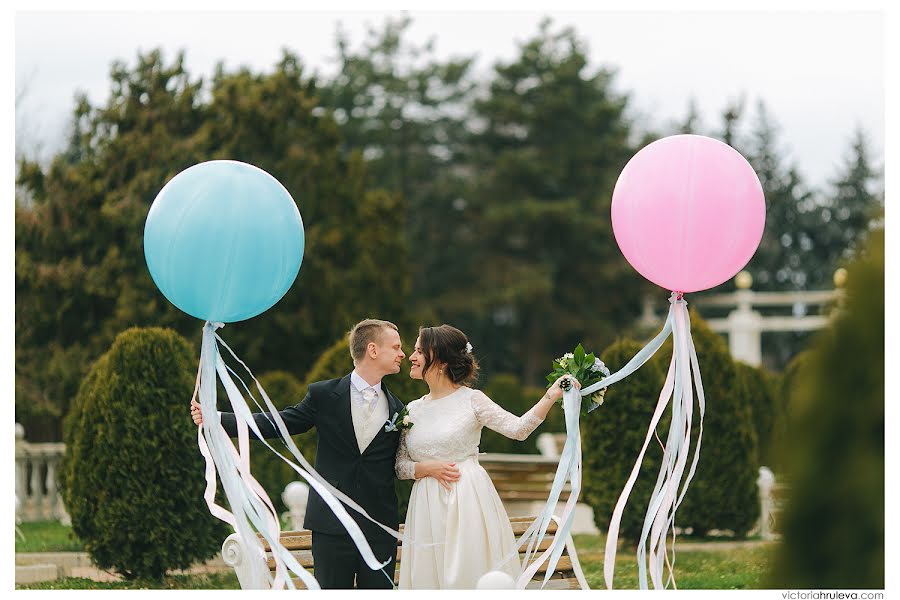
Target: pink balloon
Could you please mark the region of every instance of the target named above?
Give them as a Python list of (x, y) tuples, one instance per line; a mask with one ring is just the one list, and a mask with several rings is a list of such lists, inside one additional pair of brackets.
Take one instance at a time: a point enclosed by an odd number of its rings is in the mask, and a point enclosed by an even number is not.
[(765, 200), (760, 182), (752, 167), (742, 155), (725, 143), (708, 137), (696, 135), (677, 135), (658, 140), (641, 149), (626, 165), (618, 178), (612, 195), (611, 217), (615, 238), (626, 259), (643, 276), (661, 287), (678, 292), (693, 292), (717, 286), (737, 274), (753, 256), (761, 240), (765, 222)]

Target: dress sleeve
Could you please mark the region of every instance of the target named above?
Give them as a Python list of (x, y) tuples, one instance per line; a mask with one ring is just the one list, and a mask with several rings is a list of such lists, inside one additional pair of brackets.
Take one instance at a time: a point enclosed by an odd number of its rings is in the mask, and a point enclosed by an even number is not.
[(400, 433), (400, 440), (398, 449), (396, 454), (395, 465), (395, 471), (398, 479), (415, 479), (415, 461), (412, 460), (408, 452), (406, 441), (407, 433), (407, 429), (402, 429)]
[(533, 408), (522, 416), (518, 417), (499, 406), (479, 390), (474, 390), (470, 397), (470, 402), (479, 423), (483, 426), (493, 430), (509, 438), (521, 441), (526, 439), (544, 420), (536, 415)]

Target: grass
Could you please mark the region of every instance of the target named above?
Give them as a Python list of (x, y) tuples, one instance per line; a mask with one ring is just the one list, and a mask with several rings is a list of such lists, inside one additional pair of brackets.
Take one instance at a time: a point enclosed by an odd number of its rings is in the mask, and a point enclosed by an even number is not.
[(73, 534), (71, 527), (67, 527), (56, 521), (38, 521), (21, 523), (17, 526), (22, 535), (16, 534), (15, 545), (15, 552), (78, 552), (84, 550), (83, 545)]
[(83, 589), (133, 590), (142, 589), (192, 590), (215, 589), (240, 589), (236, 575), (232, 572), (197, 575), (175, 575), (166, 577), (162, 580), (153, 580), (139, 579), (131, 581), (107, 582), (98, 582), (85, 578), (68, 578), (25, 585), (16, 585), (16, 589), (44, 590)]
[[(763, 547), (730, 549), (721, 551), (678, 551), (676, 546), (674, 574), (678, 589), (764, 589), (766, 576), (773, 549), (769, 546)], [(634, 551), (617, 551), (614, 572), (614, 589), (639, 589), (638, 568)], [(581, 560), (587, 581), (592, 589), (605, 589), (602, 560), (588, 556)], [(668, 578), (668, 570), (664, 570), (664, 580)]]
[[(675, 578), (678, 589), (763, 589), (774, 545), (706, 550), (679, 550), (676, 541)], [(219, 573), (168, 576), (161, 580), (140, 580), (112, 582), (98, 582), (83, 578), (70, 578), (19, 586), (15, 589), (182, 589), (189, 590), (212, 589), (239, 589), (239, 583), (233, 571)], [(25, 536), (24, 542), (17, 535), (16, 552), (71, 551), (83, 550), (80, 542), (71, 535), (71, 529), (54, 522), (23, 523), (20, 528)], [(586, 578), (592, 589), (605, 589), (601, 554), (605, 543), (604, 536), (576, 535), (575, 541)], [(634, 549), (620, 549), (617, 553), (614, 574), (615, 589), (638, 589), (638, 571)], [(681, 543), (712, 541), (680, 538)]]

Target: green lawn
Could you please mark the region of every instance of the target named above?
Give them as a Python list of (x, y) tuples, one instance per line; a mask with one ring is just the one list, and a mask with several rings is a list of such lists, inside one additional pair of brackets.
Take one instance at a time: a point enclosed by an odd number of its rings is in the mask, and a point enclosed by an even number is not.
[[(764, 582), (772, 552), (772, 547), (743, 548), (718, 551), (678, 551), (676, 543), (674, 570), (676, 586), (680, 589), (764, 589)], [(623, 552), (619, 551), (616, 556), (613, 585), (615, 589), (639, 589), (637, 561), (634, 552)], [(586, 557), (581, 560), (587, 581), (592, 589), (605, 589), (602, 560)], [(664, 573), (664, 579), (668, 577), (667, 569)]]
[[(726, 548), (719, 550), (679, 550), (676, 541), (675, 578), (678, 589), (762, 589), (774, 545), (745, 548)], [(161, 581), (143, 580), (102, 583), (83, 578), (70, 578), (16, 587), (18, 589), (240, 589), (234, 572), (199, 575), (173, 575)], [(16, 536), (16, 552), (83, 551), (81, 543), (71, 534), (71, 529), (56, 522), (23, 523), (19, 527), (25, 537)], [(575, 541), (587, 580), (592, 589), (605, 589), (601, 556), (604, 544), (603, 536), (577, 535)], [(635, 552), (630, 549), (621, 549), (617, 552), (614, 579), (615, 589), (638, 589), (638, 573)], [(681, 538), (681, 543), (704, 541)]]
[(113, 582), (97, 582), (84, 578), (69, 578), (26, 585), (17, 585), (16, 589), (58, 590), (67, 589), (112, 589), (116, 590), (131, 589), (176, 589), (191, 590), (214, 589), (240, 589), (236, 575), (232, 572), (202, 575), (179, 575), (166, 577), (162, 581), (144, 580)]
[(57, 521), (39, 521), (22, 523), (17, 526), (22, 535), (16, 534), (15, 545), (15, 552), (64, 552), (83, 551), (83, 544), (74, 535), (71, 528), (62, 525)]

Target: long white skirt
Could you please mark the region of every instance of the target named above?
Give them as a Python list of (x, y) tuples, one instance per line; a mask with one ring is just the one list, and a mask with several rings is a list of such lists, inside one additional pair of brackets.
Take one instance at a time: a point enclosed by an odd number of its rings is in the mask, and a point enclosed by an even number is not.
[(488, 474), (479, 464), (475, 456), (456, 463), (461, 477), (448, 492), (436, 479), (428, 477), (417, 480), (412, 489), (405, 523), (399, 585), (399, 589), (474, 589), (480, 577), (491, 570), (506, 572), (515, 579), (520, 575), (521, 570), (513, 532), (501, 500)]

